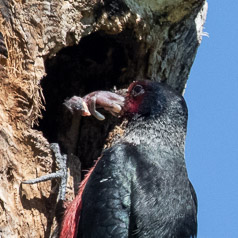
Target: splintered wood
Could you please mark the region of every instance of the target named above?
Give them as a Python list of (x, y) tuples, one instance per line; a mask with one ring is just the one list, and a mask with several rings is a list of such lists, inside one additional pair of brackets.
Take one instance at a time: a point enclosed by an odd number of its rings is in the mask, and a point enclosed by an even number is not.
[(128, 122), (128, 120), (124, 119), (120, 125), (119, 126), (115, 126), (115, 127), (109, 134), (106, 140), (106, 144), (104, 145), (104, 149), (109, 148), (117, 142), (124, 134), (125, 129)]

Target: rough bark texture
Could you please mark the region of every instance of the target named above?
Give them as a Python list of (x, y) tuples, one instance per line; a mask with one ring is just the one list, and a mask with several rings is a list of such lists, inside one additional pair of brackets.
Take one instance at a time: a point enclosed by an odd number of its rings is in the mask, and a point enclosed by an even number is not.
[(96, 89), (112, 90), (114, 86), (118, 88), (124, 88), (133, 80), (141, 78), (149, 78), (153, 80), (165, 81), (179, 92), (183, 93), (190, 70), (203, 34), (203, 25), (206, 17), (207, 3), (203, 0), (50, 0), (46, 1), (38, 0), (0, 0), (0, 18), (1, 22), (0, 31), (3, 35), (7, 50), (1, 57), (0, 88), (0, 237), (49, 237), (55, 226), (55, 213), (57, 194), (57, 183), (53, 181), (34, 185), (21, 185), (21, 181), (37, 177), (56, 169), (49, 147), (49, 142), (59, 142), (63, 152), (69, 154), (69, 160), (68, 164), (70, 176), (67, 193), (67, 200), (71, 200), (76, 192), (81, 174), (81, 169), (88, 169), (99, 155), (105, 143), (109, 133), (119, 121), (108, 115), (106, 121), (100, 122), (93, 118), (85, 118), (73, 117), (63, 110), (62, 103), (66, 98), (75, 95), (83, 95)]

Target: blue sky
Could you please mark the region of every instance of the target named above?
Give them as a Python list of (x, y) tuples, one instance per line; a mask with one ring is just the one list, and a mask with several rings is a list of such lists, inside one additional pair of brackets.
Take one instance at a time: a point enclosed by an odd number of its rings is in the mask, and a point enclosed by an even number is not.
[(199, 205), (198, 222), (198, 238), (238, 238), (238, 45), (238, 0), (232, 0), (228, 1), (220, 0), (212, 0), (208, 1), (209, 9), (204, 31), (209, 33), (209, 37), (204, 37), (201, 45), (198, 50), (196, 58), (190, 74), (185, 95), (189, 111), (189, 115), (188, 132), (186, 144), (186, 159), (189, 176), (195, 188), (198, 198)]

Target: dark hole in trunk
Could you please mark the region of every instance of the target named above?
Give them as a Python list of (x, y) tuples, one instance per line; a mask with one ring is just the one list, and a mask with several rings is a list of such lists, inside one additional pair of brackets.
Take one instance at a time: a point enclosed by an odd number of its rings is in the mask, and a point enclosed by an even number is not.
[(108, 134), (120, 120), (104, 112), (106, 116), (106, 120), (100, 121), (93, 117), (83, 117), (73, 116), (64, 108), (62, 104), (66, 98), (70, 98), (74, 95), (83, 96), (90, 92), (97, 90), (112, 90), (115, 85), (118, 89), (126, 88), (131, 81), (135, 80), (137, 73), (141, 67), (138, 62), (141, 57), (139, 54), (141, 46), (135, 38), (133, 31), (128, 29), (117, 35), (110, 35), (103, 32), (97, 32), (83, 38), (78, 45), (65, 48), (58, 52), (55, 57), (46, 60), (45, 64), (47, 76), (42, 80), (42, 86), (46, 104), (46, 111), (43, 111), (43, 118), (36, 129), (41, 130), (50, 143), (55, 142), (59, 143), (63, 153), (73, 154), (80, 158), (82, 170), (87, 169), (92, 166), (94, 160), (96, 160), (100, 155), (106, 140)]

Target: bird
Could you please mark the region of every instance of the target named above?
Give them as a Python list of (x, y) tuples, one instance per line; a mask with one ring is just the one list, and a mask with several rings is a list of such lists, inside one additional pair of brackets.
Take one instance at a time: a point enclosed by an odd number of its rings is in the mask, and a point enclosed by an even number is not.
[(197, 236), (197, 199), (195, 191), (188, 177), (184, 154), (188, 115), (188, 110), (184, 98), (166, 84), (148, 80), (139, 80), (130, 84), (121, 111), (121, 115), (129, 120), (123, 136), (109, 148), (104, 150), (81, 184), (78, 195), (66, 209), (60, 230), (60, 238), (105, 238), (109, 237), (118, 238), (193, 238)]

